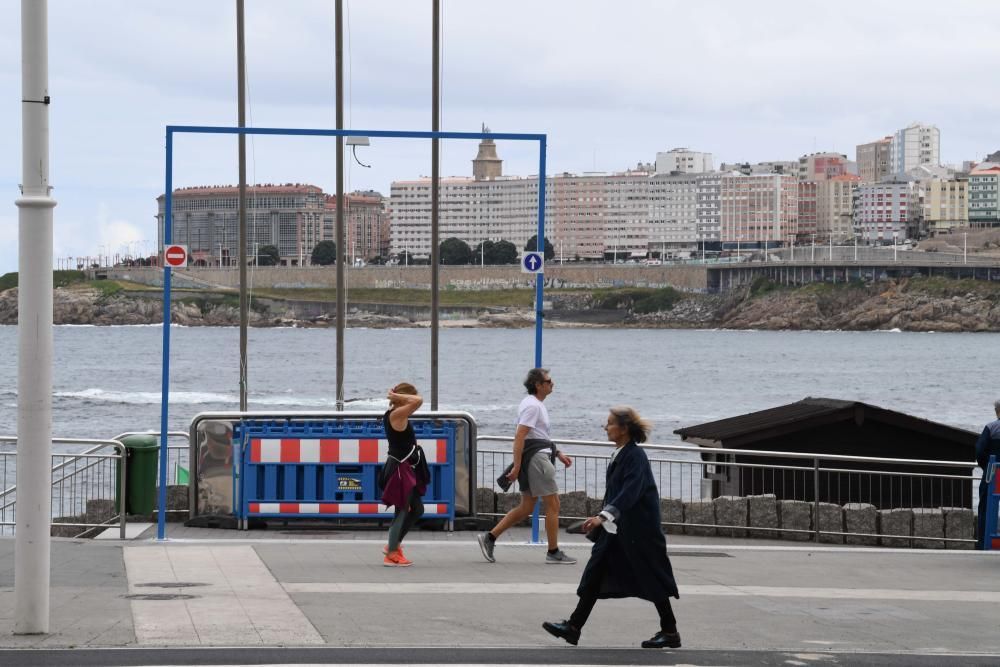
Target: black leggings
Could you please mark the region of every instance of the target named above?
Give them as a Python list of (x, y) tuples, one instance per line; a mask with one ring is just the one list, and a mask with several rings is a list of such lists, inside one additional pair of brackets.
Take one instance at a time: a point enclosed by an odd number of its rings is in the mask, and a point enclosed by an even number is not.
[(407, 507), (403, 508), (396, 506), (395, 515), (389, 529), (389, 537), (388, 548), (390, 552), (395, 551), (415, 523), (424, 514), (424, 506), (420, 495), (415, 488), (411, 492)]
[[(579, 630), (585, 625), (597, 601), (603, 578), (606, 574), (606, 566), (588, 579), (589, 584), (581, 593), (578, 604), (569, 619), (569, 623)], [(654, 604), (659, 615), (661, 632), (669, 633), (676, 632), (676, 620), (668, 597)]]

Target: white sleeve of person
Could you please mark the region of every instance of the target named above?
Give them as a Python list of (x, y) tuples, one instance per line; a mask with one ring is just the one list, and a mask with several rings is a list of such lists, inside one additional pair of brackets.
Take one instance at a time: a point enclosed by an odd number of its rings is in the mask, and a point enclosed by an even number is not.
[(602, 526), (610, 534), (617, 534), (617, 528), (616, 521), (619, 515), (618, 509), (612, 505), (607, 505), (598, 515), (604, 520)]

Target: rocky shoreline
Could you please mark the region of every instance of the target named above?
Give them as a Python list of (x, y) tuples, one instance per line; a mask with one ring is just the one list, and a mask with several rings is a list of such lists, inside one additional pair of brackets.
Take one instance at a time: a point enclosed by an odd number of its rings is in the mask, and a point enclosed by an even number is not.
[[(736, 292), (714, 295), (676, 293), (670, 302), (651, 311), (637, 290), (593, 292), (547, 293), (546, 326), (585, 326), (651, 328), (705, 328), (783, 330), (886, 330), (954, 332), (1000, 331), (1000, 287), (980, 281), (912, 278), (904, 280), (844, 285), (815, 284), (793, 289), (760, 282)], [(162, 304), (157, 293), (118, 292), (110, 294), (88, 287), (57, 288), (54, 293), (54, 320), (57, 324), (102, 325), (159, 324), (162, 319)], [(172, 322), (187, 326), (236, 326), (239, 322), (238, 300), (231, 294), (208, 293), (195, 296), (186, 295), (174, 301)], [(307, 309), (302, 302), (268, 299), (254, 302), (248, 319), (252, 327), (329, 327), (336, 322), (331, 312), (316, 313), (315, 301)], [(521, 308), (452, 308), (439, 320), (443, 327), (526, 327), (534, 324), (534, 312)], [(350, 304), (347, 326), (381, 328), (430, 326), (426, 313), (386, 314), (383, 304)], [(0, 324), (17, 324), (17, 288), (0, 292)]]

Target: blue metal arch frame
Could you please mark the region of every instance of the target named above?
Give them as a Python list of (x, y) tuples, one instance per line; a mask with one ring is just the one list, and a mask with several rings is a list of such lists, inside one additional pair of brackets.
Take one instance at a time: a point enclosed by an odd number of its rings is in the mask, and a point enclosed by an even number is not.
[[(215, 134), (293, 136), (340, 137), (361, 136), (379, 138), (480, 140), (485, 139), (538, 142), (539, 148), (537, 249), (544, 250), (545, 175), (546, 167), (547, 134), (516, 133), (483, 133), (432, 131), (354, 130), (292, 128), (248, 128), (217, 126), (195, 126), (167, 125), (166, 130), (166, 141), (164, 234), (163, 239), (164, 245), (172, 243), (173, 139), (175, 134)], [(171, 268), (164, 265), (164, 299), (162, 359), (161, 414), (161, 434), (159, 472), (159, 490), (157, 540), (165, 540), (166, 477), (168, 458), (167, 440), (168, 426), (171, 299)], [(536, 274), (536, 315), (534, 367), (542, 367), (543, 298), (543, 275)], [(533, 531), (533, 540), (537, 542), (537, 517)]]

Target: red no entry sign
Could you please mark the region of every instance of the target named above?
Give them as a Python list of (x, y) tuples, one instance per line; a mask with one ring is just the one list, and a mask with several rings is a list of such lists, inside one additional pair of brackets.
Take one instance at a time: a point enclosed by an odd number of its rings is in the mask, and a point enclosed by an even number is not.
[(188, 260), (188, 253), (185, 245), (167, 245), (164, 249), (164, 261), (166, 266), (173, 267), (186, 267)]

